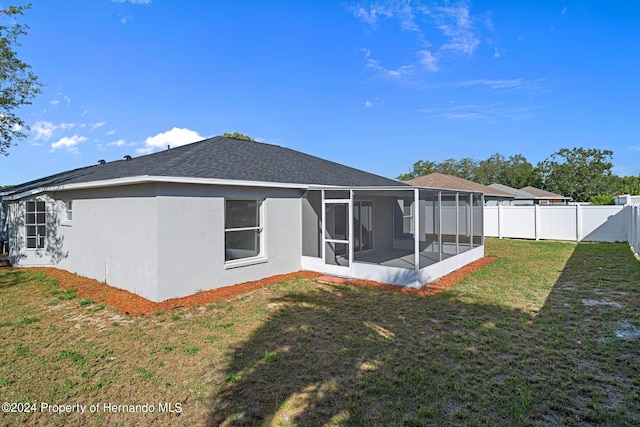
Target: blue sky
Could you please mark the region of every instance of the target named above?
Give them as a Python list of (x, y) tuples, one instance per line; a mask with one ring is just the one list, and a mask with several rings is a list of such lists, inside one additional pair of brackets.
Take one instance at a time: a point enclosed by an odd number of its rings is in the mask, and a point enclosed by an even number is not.
[(33, 6), (20, 21), (30, 26), (29, 34), (21, 39), (20, 54), (46, 86), (32, 104), (18, 111), (31, 128), (29, 137), (0, 159), (0, 184), (16, 184), (68, 169), (94, 164), (100, 159), (117, 160), (128, 154), (135, 156), (237, 130), (264, 142), (280, 145), (392, 178), (409, 170), (414, 161), (470, 157), (481, 160), (497, 152), (506, 156), (521, 153), (534, 165), (561, 148), (578, 146), (614, 150), (614, 174), (637, 175), (640, 171), (640, 2), (573, 1), (400, 1), (352, 2), (248, 1), (90, 0), (33, 0)]

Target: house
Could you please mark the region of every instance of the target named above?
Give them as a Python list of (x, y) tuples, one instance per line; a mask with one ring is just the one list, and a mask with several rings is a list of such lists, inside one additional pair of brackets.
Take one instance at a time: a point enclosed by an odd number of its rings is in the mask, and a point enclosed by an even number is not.
[(149, 155), (98, 164), (61, 173), (1, 190), (3, 239), (8, 242), (10, 262), (16, 266), (54, 266), (131, 291), (155, 302), (219, 287), (302, 270), (415, 287), (421, 286), (484, 256), (482, 217), (482, 194), (471, 191), (446, 192), (436, 189), (422, 189), (276, 145), (221, 137), (216, 137)]
[(404, 182), (410, 185), (425, 188), (436, 188), (452, 190), (472, 191), (478, 193), (484, 193), (485, 205), (490, 206), (503, 205), (508, 206), (513, 204), (514, 196), (507, 192), (458, 177), (451, 175), (439, 173), (433, 173), (413, 179)]
[(616, 205), (639, 204), (640, 204), (640, 195), (635, 195), (623, 194), (625, 195), (620, 195), (616, 196), (613, 198), (615, 206)]
[(570, 198), (531, 186), (528, 186), (521, 189), (516, 189), (506, 185), (493, 183), (488, 186), (494, 189), (509, 193), (515, 197), (514, 201), (514, 205), (567, 205), (570, 199)]

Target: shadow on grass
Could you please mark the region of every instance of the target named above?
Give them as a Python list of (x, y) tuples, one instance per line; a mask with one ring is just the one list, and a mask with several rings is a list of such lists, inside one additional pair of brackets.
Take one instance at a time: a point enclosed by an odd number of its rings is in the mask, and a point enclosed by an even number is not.
[[(624, 245), (595, 245), (578, 245), (538, 315), (503, 306), (461, 302), (453, 292), (425, 299), (346, 286), (319, 285), (312, 292), (292, 290), (288, 295), (270, 301), (275, 313), (240, 347), (234, 350), (225, 371), (226, 383), (211, 396), (212, 409), (208, 421), (209, 425), (324, 425), (427, 425), (468, 424), (477, 425), (638, 424), (640, 411), (638, 375), (631, 369), (639, 363), (638, 338), (618, 338), (615, 330), (623, 325), (640, 327), (638, 315), (640, 267)], [(612, 280), (611, 266), (616, 265), (624, 280)], [(605, 303), (589, 305), (583, 301), (600, 298)]]
[(26, 274), (25, 276), (25, 271), (21, 271), (18, 269), (10, 267), (2, 267), (0, 270), (0, 289), (4, 289), (23, 284), (28, 280)]

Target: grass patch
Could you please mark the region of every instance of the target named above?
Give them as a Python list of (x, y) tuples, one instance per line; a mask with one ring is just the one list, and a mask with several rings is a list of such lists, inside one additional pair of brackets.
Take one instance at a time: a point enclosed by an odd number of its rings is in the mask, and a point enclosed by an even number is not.
[(99, 311), (104, 309), (106, 308), (106, 304), (104, 303), (102, 303), (95, 306), (89, 308), (88, 311), (93, 312)]
[(192, 356), (196, 355), (200, 349), (200, 347), (198, 346), (192, 346), (184, 349), (184, 354)]
[(81, 308), (82, 307), (94, 304), (96, 302), (90, 299), (86, 298), (86, 299), (81, 300), (79, 304), (80, 304)]
[(64, 289), (56, 288), (51, 291), (51, 295), (56, 297), (57, 299), (62, 301), (74, 299), (77, 297), (77, 291), (74, 289)]
[[(150, 402), (180, 402), (184, 411), (177, 417), (167, 413), (137, 414), (115, 413), (85, 414), (4, 414), (6, 424), (90, 425), (298, 425), (640, 425), (640, 377), (636, 372), (640, 362), (640, 265), (625, 244), (584, 244), (487, 239), (486, 254), (500, 259), (466, 278), (449, 291), (426, 299), (347, 286), (323, 285), (304, 279), (282, 282), (238, 298), (151, 316), (125, 317), (98, 303), (67, 304), (69, 293), (56, 291), (56, 285), (30, 270), (0, 269), (0, 300), (5, 302), (0, 313), (0, 384), (4, 400), (126, 404)], [(58, 303), (50, 307), (51, 295)]]

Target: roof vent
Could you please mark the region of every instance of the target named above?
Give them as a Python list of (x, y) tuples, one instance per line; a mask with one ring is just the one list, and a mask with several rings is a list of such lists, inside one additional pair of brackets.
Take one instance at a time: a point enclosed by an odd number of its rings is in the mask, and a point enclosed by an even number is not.
[(98, 162), (98, 164), (102, 165), (106, 164), (106, 161), (104, 159), (100, 159)]
[(125, 161), (128, 161), (132, 159), (133, 158), (129, 155), (125, 155), (124, 157)]

